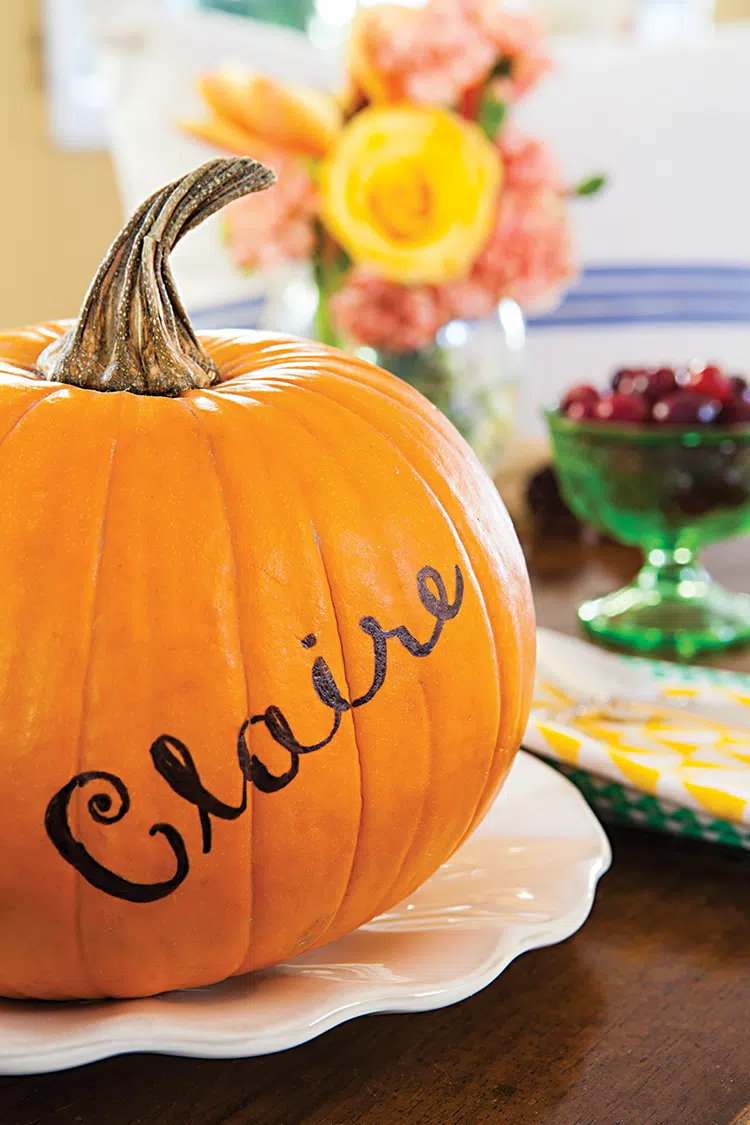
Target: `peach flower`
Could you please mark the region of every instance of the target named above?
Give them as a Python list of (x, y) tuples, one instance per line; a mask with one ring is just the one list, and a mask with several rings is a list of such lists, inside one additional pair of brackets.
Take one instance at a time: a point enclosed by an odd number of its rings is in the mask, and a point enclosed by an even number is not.
[(434, 286), (420, 285), (404, 286), (380, 278), (356, 266), (349, 274), (341, 288), (331, 297), (330, 308), (335, 325), (344, 336), (355, 342), (377, 348), (385, 348), (400, 351), (411, 351), (427, 346), (434, 338), (437, 331), (448, 318), (442, 304), (439, 289)]
[(492, 46), (496, 59), (507, 59), (511, 61), (508, 91), (515, 99), (526, 94), (551, 67), (552, 63), (543, 46), (543, 33), (539, 22), (532, 16), (512, 13), (505, 10), (497, 0), (461, 0), (467, 15)]
[(408, 9), (385, 4), (362, 10), (355, 21), (349, 45), (348, 64), (354, 86), (375, 103), (408, 101), (453, 106), (461, 104), (466, 94), (486, 83), (496, 63), (508, 60), (509, 76), (492, 79), (498, 100), (512, 100), (527, 92), (551, 64), (542, 47), (542, 34), (538, 23), (531, 17), (506, 12), (498, 0), (430, 0), (422, 9)]
[(542, 186), (528, 189), (508, 188), (503, 192), (494, 230), (466, 280), (442, 287), (442, 297), (454, 318), (477, 318), (489, 315), (500, 297), (509, 296), (527, 308), (553, 304), (558, 295), (576, 276), (569, 226), (563, 198), (558, 192)]
[(244, 197), (229, 205), (225, 212), (227, 242), (236, 265), (248, 269), (269, 269), (285, 261), (309, 258), (313, 252), (315, 244), (314, 222), (317, 212), (317, 193), (306, 162), (289, 154), (280, 152), (271, 156), (270, 163), (277, 175), (277, 182), (267, 191)]
[(561, 290), (575, 278), (576, 273), (562, 177), (556, 163), (546, 147), (539, 142), (510, 133), (503, 139), (501, 148), (505, 165), (506, 181), (500, 198), (494, 229), (466, 279), (442, 287), (442, 298), (452, 317), (474, 319), (489, 315), (499, 299), (504, 296), (512, 297), (525, 307), (553, 304)]
[(373, 102), (411, 101), (423, 104), (454, 105), (465, 90), (481, 82), (496, 62), (492, 43), (467, 16), (457, 0), (431, 0), (424, 8), (417, 10), (384, 5), (363, 10), (355, 22), (350, 49), (350, 64), (355, 80)]
[(511, 129), (505, 129), (502, 135), (499, 146), (505, 169), (505, 183), (512, 188), (546, 187), (563, 193), (566, 187), (561, 170), (553, 153), (545, 144), (533, 138), (526, 137)]

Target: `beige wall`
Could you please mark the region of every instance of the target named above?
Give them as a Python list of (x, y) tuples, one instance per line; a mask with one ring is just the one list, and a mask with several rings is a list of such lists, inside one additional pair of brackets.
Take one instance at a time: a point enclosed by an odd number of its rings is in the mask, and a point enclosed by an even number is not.
[(746, 19), (750, 18), (750, 0), (716, 0), (716, 11), (717, 19), (722, 20), (729, 20)]
[(93, 272), (120, 225), (121, 216), (111, 164), (105, 153), (65, 153), (55, 148), (47, 137), (39, 42), (39, 17), (37, 0), (0, 0), (0, 329), (76, 313)]

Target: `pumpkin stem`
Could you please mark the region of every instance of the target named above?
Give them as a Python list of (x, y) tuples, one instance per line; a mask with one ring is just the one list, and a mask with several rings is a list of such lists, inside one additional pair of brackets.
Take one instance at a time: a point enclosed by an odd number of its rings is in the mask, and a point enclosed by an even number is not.
[(210, 160), (182, 178), (158, 190), (139, 207), (117, 237), (92, 282), (75, 326), (43, 350), (37, 361), (38, 372), (45, 379), (102, 391), (126, 391), (144, 395), (176, 396), (190, 389), (210, 387), (220, 381), (219, 370), (197, 339), (178, 295), (168, 261), (169, 253), (183, 235), (236, 198), (268, 187), (276, 180), (272, 171), (249, 157)]

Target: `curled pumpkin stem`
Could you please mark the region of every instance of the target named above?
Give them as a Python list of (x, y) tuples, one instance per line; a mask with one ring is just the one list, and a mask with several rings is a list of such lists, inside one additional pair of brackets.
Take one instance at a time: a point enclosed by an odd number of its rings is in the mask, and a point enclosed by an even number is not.
[(154, 193), (135, 212), (115, 240), (89, 288), (76, 324), (41, 353), (36, 366), (41, 378), (102, 391), (126, 391), (144, 395), (176, 396), (190, 389), (210, 387), (220, 380), (218, 369), (196, 337), (176, 289), (169, 263), (169, 254), (182, 236), (233, 200), (272, 185), (275, 173), (249, 157), (210, 160), (189, 174)]

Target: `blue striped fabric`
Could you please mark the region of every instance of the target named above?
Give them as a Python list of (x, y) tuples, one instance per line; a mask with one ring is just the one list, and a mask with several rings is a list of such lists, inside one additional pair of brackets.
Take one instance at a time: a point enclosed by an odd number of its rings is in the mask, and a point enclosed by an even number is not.
[(263, 296), (255, 297), (219, 305), (189, 310), (189, 316), (194, 328), (199, 330), (220, 329), (245, 329), (258, 327), (265, 300)]
[(704, 263), (700, 264), (599, 265), (585, 267), (579, 281), (568, 293), (559, 307), (549, 314), (529, 317), (528, 324), (531, 329), (578, 327), (602, 325), (689, 323), (750, 323), (750, 266)]
[[(701, 264), (598, 265), (585, 267), (580, 279), (553, 313), (528, 318), (528, 328), (535, 329), (636, 324), (702, 323), (750, 324), (750, 266), (705, 263)], [(191, 319), (196, 328), (252, 328), (258, 325), (264, 303), (262, 296), (191, 311)]]

